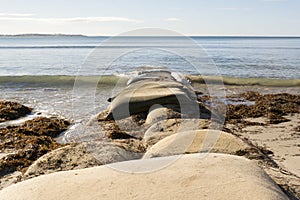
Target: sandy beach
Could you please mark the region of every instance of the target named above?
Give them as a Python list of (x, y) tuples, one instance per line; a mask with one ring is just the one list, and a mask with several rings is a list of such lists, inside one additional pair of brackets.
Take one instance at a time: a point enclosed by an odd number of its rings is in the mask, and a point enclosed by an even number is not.
[(300, 25), (300, 0), (227, 0), (209, 1), (205, 0), (173, 1), (126, 0), (46, 1), (29, 0), (25, 1), (1, 1), (0, 7), (0, 50), (0, 200), (109, 200), (113, 199), (132, 200), (154, 200), (158, 199), (191, 200), (198, 199), (213, 200), (300, 200)]
[[(300, 87), (239, 86), (225, 85), (227, 101), (220, 101), (227, 108), (224, 125), (219, 121), (212, 121), (209, 116), (213, 113), (219, 120), (223, 118), (217, 109), (212, 109), (209, 95), (204, 84), (192, 83), (193, 87), (185, 86), (174, 80), (169, 72), (149, 72), (140, 79), (133, 79), (124, 90), (111, 99), (111, 105), (105, 110), (101, 112), (87, 124), (83, 143), (73, 143), (61, 144), (56, 142), (54, 138), (67, 129), (71, 123), (64, 119), (41, 117), (34, 118), (14, 126), (5, 126), (0, 130), (1, 136), (0, 178), (1, 196), (10, 195), (14, 191), (21, 191), (28, 187), (43, 187), (43, 181), (51, 182), (58, 171), (65, 171), (63, 176), (69, 179), (73, 179), (74, 174), (81, 174), (83, 168), (89, 168), (93, 171), (101, 170), (97, 173), (101, 177), (105, 173), (96, 166), (105, 165), (109, 167), (111, 163), (121, 163), (132, 160), (141, 160), (139, 170), (143, 169), (145, 159), (153, 160), (157, 157), (167, 158), (178, 155), (202, 153), (208, 151), (211, 158), (215, 156), (224, 155), (224, 161), (230, 163), (231, 158), (251, 161), (260, 171), (249, 173), (253, 176), (253, 181), (273, 185), (281, 194), (275, 194), (251, 187), (252, 195), (259, 196), (263, 199), (278, 198), (296, 199), (300, 197), (299, 140), (300, 113), (299, 106), (300, 98), (298, 92)], [(20, 105), (2, 102), (2, 106), (6, 113), (16, 113)], [(80, 182), (65, 186), (65, 199), (72, 199), (68, 192), (72, 193), (76, 187), (82, 187)], [(104, 136), (104, 140), (89, 139), (95, 136), (95, 127), (99, 127)], [(213, 184), (207, 187), (207, 198), (219, 198), (225, 191), (216, 194), (208, 192)], [(232, 192), (232, 184), (226, 191), (233, 199), (242, 197)], [(103, 195), (110, 190), (106, 183), (102, 183), (103, 191), (97, 195)], [(45, 195), (45, 199), (48, 194), (40, 191), (35, 191), (24, 195), (29, 197), (34, 194)], [(195, 190), (191, 185), (193, 181), (186, 179), (186, 190)], [(130, 181), (141, 181), (128, 177), (128, 190), (135, 186)], [(176, 191), (177, 186), (170, 184), (164, 190)], [(266, 179), (260, 181), (254, 173), (263, 173)], [(242, 167), (240, 177), (247, 177), (247, 170)], [(82, 179), (91, 178), (91, 183), (99, 180), (85, 175), (80, 175)], [(129, 112), (122, 112), (125, 103), (129, 103)], [(193, 166), (194, 171), (190, 176), (197, 176), (197, 167)], [(152, 187), (160, 187), (158, 183), (163, 180), (155, 178), (156, 184)], [(161, 170), (147, 168), (150, 174)], [(194, 104), (201, 114), (192, 112)], [(174, 164), (170, 163), (163, 167), (167, 170)], [(193, 199), (198, 193), (192, 193), (189, 199)], [(237, 166), (228, 164), (229, 168), (237, 169)], [(181, 108), (176, 104), (178, 99), (182, 103)], [(134, 192), (135, 198), (141, 197), (139, 193)], [(193, 96), (193, 90), (202, 95)], [(213, 173), (222, 173), (218, 167)], [(200, 176), (194, 180), (204, 181)], [(152, 107), (160, 103), (164, 106)], [(113, 183), (117, 178), (110, 177)], [(180, 176), (184, 179), (185, 175), (183, 172)], [(270, 194), (263, 198), (261, 194)], [(125, 170), (133, 170), (129, 166)], [(220, 178), (219, 182), (223, 182), (224, 178)], [(183, 109), (187, 104), (189, 109)], [(82, 190), (82, 196), (87, 191)], [(208, 162), (215, 165), (213, 160)], [(210, 130), (213, 126), (217, 130)], [(179, 194), (173, 198), (180, 198)], [(155, 195), (149, 192), (148, 196)], [(250, 167), (249, 171), (256, 169)], [(41, 179), (35, 178), (42, 175)], [(247, 184), (252, 184), (248, 179)], [(189, 157), (185, 162), (189, 163)], [(21, 181), (21, 184), (13, 184)], [(4, 105), (15, 105), (9, 107)]]

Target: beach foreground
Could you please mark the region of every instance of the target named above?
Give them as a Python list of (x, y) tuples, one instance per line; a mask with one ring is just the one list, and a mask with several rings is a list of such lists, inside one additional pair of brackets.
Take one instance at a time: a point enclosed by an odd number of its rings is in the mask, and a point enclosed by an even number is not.
[[(300, 98), (297, 87), (283, 88), (252, 86), (226, 86), (226, 99), (222, 99), (217, 106), (212, 106), (211, 97), (202, 83), (192, 82), (193, 87), (175, 80), (170, 72), (146, 72), (128, 82), (127, 88), (111, 98), (111, 105), (86, 124), (85, 134), (80, 136), (82, 143), (62, 144), (56, 142), (55, 138), (69, 127), (68, 120), (40, 117), (18, 124), (1, 127), (0, 187), (6, 188), (0, 191), (0, 199), (64, 199), (104, 199), (119, 198), (126, 199), (151, 198), (193, 199), (197, 198), (212, 199), (300, 199), (299, 146), (299, 113)], [(95, 127), (99, 127), (104, 138), (100, 140), (95, 137)], [(66, 132), (64, 136), (72, 136), (70, 132)], [(3, 118), (3, 121), (10, 121), (10, 118)], [(219, 108), (225, 108), (226, 114)], [(23, 182), (10, 186), (15, 182)], [(12, 109), (14, 113), (19, 111)]]
[(155, 172), (144, 174), (133, 174), (116, 171), (114, 167), (128, 168), (132, 169), (149, 168), (159, 165), (163, 162), (168, 162), (173, 157), (166, 157), (123, 162), (114, 164), (109, 167), (103, 166), (80, 170), (60, 172), (32, 179), (10, 187), (0, 192), (0, 199), (64, 199), (68, 200), (75, 199), (254, 199), (288, 199), (278, 186), (254, 163), (244, 158), (222, 154), (210, 154), (201, 159), (199, 154), (193, 154), (189, 155), (185, 155), (177, 159), (175, 163), (170, 166)]

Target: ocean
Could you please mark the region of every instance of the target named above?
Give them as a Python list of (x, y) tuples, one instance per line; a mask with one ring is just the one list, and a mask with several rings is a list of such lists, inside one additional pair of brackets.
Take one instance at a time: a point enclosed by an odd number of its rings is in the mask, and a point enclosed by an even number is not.
[[(122, 39), (111, 39), (104, 37), (62, 36), (52, 36), (0, 37), (0, 76), (44, 75), (77, 75), (79, 70), (81, 75), (102, 75), (103, 71), (84, 65), (85, 69), (80, 69), (89, 55), (94, 51), (96, 47), (104, 49), (100, 51), (108, 55), (116, 49), (123, 49), (127, 56), (122, 56), (106, 74), (115, 74), (121, 72), (126, 72), (135, 67), (149, 65), (156, 65), (173, 67), (178, 71), (192, 73), (189, 69), (189, 64), (183, 62), (182, 58), (169, 52), (163, 51), (166, 46), (170, 49), (181, 48), (188, 52), (187, 55), (195, 59), (204, 55), (193, 54), (194, 47), (189, 42), (178, 37), (133, 37)], [(199, 46), (215, 64), (218, 67), (220, 75), (231, 77), (256, 77), (265, 78), (296, 79), (300, 79), (300, 38), (258, 37), (192, 37), (193, 42)], [(201, 73), (204, 75), (215, 75), (208, 70)], [(92, 62), (101, 63), (102, 58), (95, 58)]]
[[(284, 82), (287, 87), (290, 83), (299, 84), (300, 74), (300, 38), (284, 37), (193, 37), (189, 38), (173, 37), (124, 37), (118, 38), (75, 36), (33, 36), (0, 36), (0, 91), (1, 99), (20, 102), (34, 108), (34, 112), (39, 112), (49, 115), (57, 115), (70, 119), (76, 123), (85, 122), (98, 112), (106, 108), (108, 104), (107, 99), (120, 88), (115, 86), (119, 77), (127, 78), (142, 70), (150, 68), (156, 68), (178, 72), (189, 75), (218, 76), (224, 77), (224, 80), (231, 84), (241, 84), (250, 80), (254, 83)], [(95, 88), (92, 96), (88, 89), (79, 91), (74, 90), (74, 82), (78, 77), (83, 78), (88, 82), (96, 77), (105, 77), (104, 84)]]

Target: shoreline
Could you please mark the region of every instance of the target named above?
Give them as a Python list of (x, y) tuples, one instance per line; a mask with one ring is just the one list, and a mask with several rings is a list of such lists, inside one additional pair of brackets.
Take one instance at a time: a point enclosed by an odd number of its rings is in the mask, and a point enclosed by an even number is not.
[[(95, 83), (101, 85), (115, 85), (118, 81), (127, 82), (131, 78), (135, 76), (139, 72), (134, 72), (130, 75), (90, 75), (34, 75), (0, 76), (0, 84), (5, 85), (10, 84), (10, 86), (14, 86), (15, 83), (17, 87), (24, 87), (35, 86), (39, 87), (52, 86), (67, 86), (71, 87), (77, 81), (84, 83)], [(300, 79), (275, 78), (239, 77), (218, 76), (196, 75), (184, 75), (184, 77), (194, 85), (204, 84), (206, 83), (214, 85), (220, 85), (224, 84), (226, 86), (249, 86), (276, 87), (280, 88), (285, 87), (300, 87)]]
[[(253, 149), (233, 152), (234, 155), (242, 156), (254, 161), (288, 194), (293, 195), (297, 195), (300, 199), (300, 191), (297, 189), (300, 184), (300, 175), (296, 165), (291, 164), (296, 162), (300, 155), (297, 154), (299, 146), (295, 146), (299, 137), (299, 124), (299, 113), (292, 115), (282, 115), (287, 118), (290, 122), (279, 122), (278, 125), (269, 124), (268, 118), (244, 118), (241, 122), (230, 123), (227, 121), (224, 127), (225, 131), (246, 142)], [(84, 146), (76, 146), (76, 144), (68, 145), (65, 147), (54, 150), (37, 160), (41, 163), (40, 167), (36, 164), (29, 168), (32, 174), (28, 178), (47, 173), (52, 173), (57, 171), (77, 169), (96, 166), (106, 164), (107, 161), (98, 162), (99, 156), (95, 159), (86, 155)], [(113, 122), (108, 118), (107, 111), (103, 111), (98, 117), (99, 123), (106, 132), (105, 136), (116, 146), (111, 150), (110, 143), (101, 143), (100, 146), (107, 146), (108, 150), (123, 155), (124, 157), (115, 157), (115, 162), (120, 161), (124, 161), (129, 158), (134, 159), (139, 158), (146, 150), (152, 146), (144, 147), (142, 143), (146, 142), (140, 132), (136, 130), (126, 129), (122, 131), (118, 130)], [(226, 96), (237, 95), (237, 96), (250, 91), (259, 92), (258, 98), (266, 94), (290, 93), (299, 96), (298, 86), (294, 87), (275, 87), (254, 85), (225, 85)], [(0, 178), (1, 187), (6, 187), (13, 183), (27, 178), (16, 170), (11, 176), (7, 176)], [(146, 131), (149, 127), (142, 124), (148, 123), (154, 123), (155, 118), (151, 119), (154, 122), (150, 122), (143, 114), (134, 115), (134, 121), (142, 126)], [(83, 157), (83, 160), (77, 160), (78, 168), (68, 165), (69, 160), (62, 160), (63, 163), (52, 165), (64, 155), (68, 155), (67, 158), (76, 161), (77, 157)], [(195, 90), (208, 94), (204, 86), (201, 82), (194, 83), (193, 85)], [(172, 111), (173, 107), (168, 107), (168, 117), (178, 118), (176, 109)], [(201, 123), (208, 123), (201, 128), (207, 129), (210, 122), (202, 119)], [(83, 165), (79, 162), (85, 162), (88, 160), (91, 164)], [(174, 124), (170, 129), (176, 132)], [(94, 135), (86, 135), (88, 139)], [(286, 153), (286, 147), (291, 151)], [(128, 124), (125, 119), (122, 123)], [(163, 133), (168, 133), (168, 131), (163, 131)], [(49, 168), (54, 168), (52, 169), (48, 172)], [(90, 121), (91, 124), (96, 122)], [(274, 137), (275, 140), (269, 139)], [(259, 101), (253, 100), (257, 103)], [(219, 85), (214, 86), (219, 87)]]

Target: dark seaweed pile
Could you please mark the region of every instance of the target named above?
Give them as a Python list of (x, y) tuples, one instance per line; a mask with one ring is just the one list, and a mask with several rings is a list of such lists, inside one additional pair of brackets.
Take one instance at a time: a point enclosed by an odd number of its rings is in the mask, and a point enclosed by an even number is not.
[(0, 128), (0, 150), (7, 152), (12, 152), (12, 153), (0, 159), (0, 176), (2, 176), (15, 171), (23, 171), (29, 166), (36, 160), (40, 157), (48, 152), (57, 148), (61, 146), (53, 138), (57, 136), (62, 132), (66, 130), (70, 124), (69, 122), (63, 119), (51, 118), (39, 117), (32, 120), (27, 121), (23, 124), (19, 126), (8, 126), (4, 128)]
[[(250, 105), (240, 104), (234, 105), (230, 104), (226, 106), (226, 116), (225, 118), (227, 123), (245, 123), (244, 119), (248, 118), (252, 118), (265, 117), (268, 119), (268, 123), (273, 124), (277, 124), (283, 122), (290, 121), (283, 116), (293, 113), (300, 113), (300, 95), (294, 95), (285, 93), (277, 94), (268, 94), (262, 95), (257, 92), (247, 92), (238, 95), (232, 96), (227, 97), (228, 99), (239, 98), (256, 103), (254, 105)], [(198, 100), (205, 102), (209, 101), (210, 97), (208, 96), (202, 96)]]
[(0, 101), (0, 122), (17, 119), (17, 118), (22, 117), (30, 113), (31, 113), (32, 109), (21, 104), (16, 102), (4, 101)]

